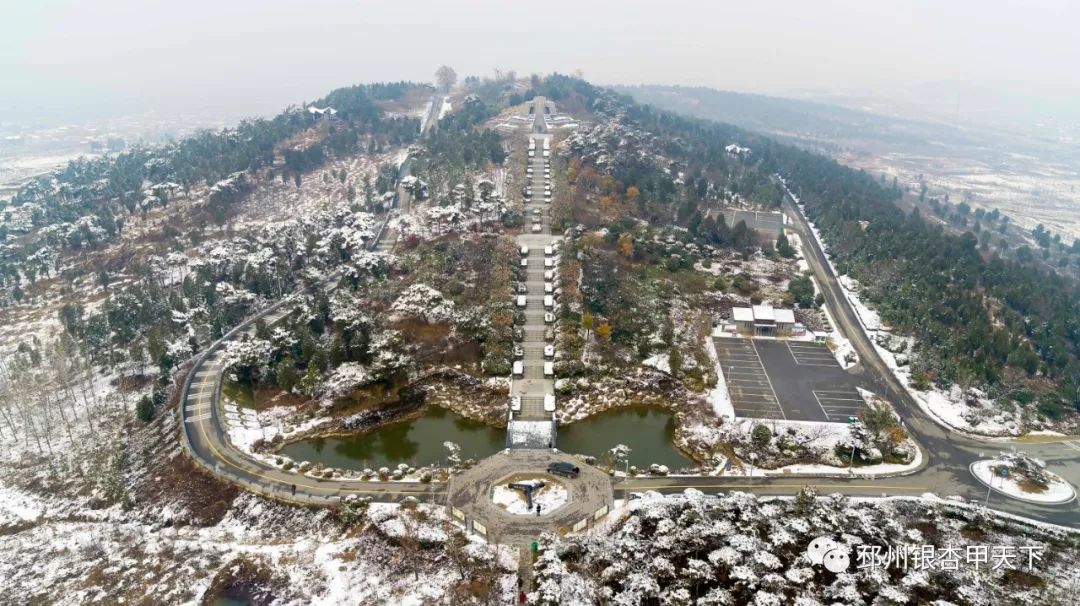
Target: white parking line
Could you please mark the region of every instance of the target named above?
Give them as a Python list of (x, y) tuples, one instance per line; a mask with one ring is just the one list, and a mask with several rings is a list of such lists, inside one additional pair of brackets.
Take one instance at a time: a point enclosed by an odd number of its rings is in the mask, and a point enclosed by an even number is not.
[(841, 389), (837, 390), (831, 389), (817, 389), (813, 390), (820, 394), (837, 394), (856, 395), (859, 393), (852, 389)]
[(783, 408), (778, 404), (779, 400), (775, 393), (775, 390), (771, 383), (771, 380), (761, 360), (753, 340), (749, 341), (755, 353), (758, 357), (758, 361), (761, 366), (763, 372), (768, 383), (774, 399), (777, 403), (777, 407), (786, 421), (786, 414), (784, 414)]

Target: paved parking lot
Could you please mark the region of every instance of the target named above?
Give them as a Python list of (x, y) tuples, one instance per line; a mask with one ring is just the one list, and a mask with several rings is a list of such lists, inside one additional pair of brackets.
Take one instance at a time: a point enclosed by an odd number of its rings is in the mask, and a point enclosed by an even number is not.
[(754, 340), (737, 338), (713, 338), (728, 388), (737, 416), (768, 419), (788, 419), (781, 405), (759, 354)]
[(856, 388), (861, 386), (862, 377), (843, 370), (824, 344), (766, 339), (715, 337), (714, 342), (737, 417), (746, 418), (828, 422), (845, 422), (865, 409), (865, 403)]
[(729, 226), (734, 226), (741, 220), (751, 229), (764, 232), (770, 232), (778, 234), (782, 231), (783, 225), (783, 214), (779, 212), (748, 211), (744, 210), (729, 209), (722, 212)]

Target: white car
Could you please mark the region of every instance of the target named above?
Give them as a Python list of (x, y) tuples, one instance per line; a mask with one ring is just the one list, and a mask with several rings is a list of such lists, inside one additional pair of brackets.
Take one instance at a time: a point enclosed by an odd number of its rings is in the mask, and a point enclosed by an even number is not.
[(554, 271), (552, 270), (546, 270), (543, 275), (545, 281), (552, 281), (554, 277)]
[(513, 375), (519, 377), (523, 375), (523, 361), (515, 361), (513, 364)]
[(549, 312), (545, 312), (544, 317), (544, 321), (549, 324), (554, 323), (555, 319), (555, 317), (553, 313)]
[(548, 377), (553, 376), (554, 372), (554, 362), (544, 362), (544, 376)]
[(528, 264), (528, 260), (523, 258), (520, 262), (520, 267), (525, 268), (527, 268)]
[(540, 215), (542, 211), (541, 210), (541, 209), (537, 207), (532, 209), (532, 214), (535, 215)]
[(545, 295), (543, 302), (545, 308), (549, 309), (553, 308), (554, 300), (553, 296), (549, 295)]
[(534, 223), (532, 226), (532, 232), (534, 233), (538, 233), (542, 231), (542, 225), (539, 223)]
[(519, 412), (521, 409), (521, 396), (511, 396), (510, 401), (510, 410), (514, 412)]
[(550, 282), (545, 282), (544, 287), (545, 294), (552, 294), (554, 290), (553, 284)]
[[(553, 268), (555, 265), (555, 260), (549, 257), (544, 259), (544, 267), (547, 268)], [(523, 262), (524, 264), (524, 259)]]
[(522, 245), (520, 249), (520, 254), (523, 256), (527, 256), (529, 253), (529, 248), (530, 247)]
[(519, 295), (516, 299), (516, 303), (517, 307), (524, 308), (527, 304), (527, 298), (523, 295)]
[(550, 245), (544, 247), (544, 252), (545, 256), (550, 256), (554, 254), (554, 247)]
[(544, 412), (555, 412), (555, 396), (550, 394), (544, 396)]
[(553, 358), (555, 353), (554, 345), (546, 345), (544, 348), (544, 358)]

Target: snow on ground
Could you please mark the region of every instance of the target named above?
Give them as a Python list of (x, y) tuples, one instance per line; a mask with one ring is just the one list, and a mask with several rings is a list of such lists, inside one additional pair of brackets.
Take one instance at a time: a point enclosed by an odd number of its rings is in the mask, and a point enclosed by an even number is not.
[(734, 420), (735, 416), (735, 411), (727, 388), (726, 381), (712, 338), (707, 338), (705, 349), (713, 364), (717, 379), (715, 386), (709, 392), (708, 398), (714, 412), (718, 418)]
[[(733, 423), (740, 433), (749, 436), (754, 426), (764, 423), (777, 433), (796, 432), (798, 442), (813, 450), (826, 453), (835, 459), (834, 451), (839, 446), (851, 443), (851, 433), (849, 425), (842, 423), (812, 422), (806, 421), (765, 421), (745, 419)], [(862, 465), (848, 470), (846, 460), (837, 460), (835, 465), (823, 464), (800, 464), (788, 465), (772, 469), (754, 468), (752, 476), (800, 474), (832, 474), (848, 472), (861, 476), (868, 476), (900, 473), (917, 469), (922, 463), (922, 452), (915, 447), (916, 457), (908, 464), (888, 464)], [(727, 471), (724, 475), (746, 476), (752, 474), (748, 467), (740, 470), (736, 468)]]
[(252, 456), (262, 456), (271, 460), (275, 458), (256, 454), (253, 449), (256, 442), (262, 440), (269, 442), (279, 435), (299, 434), (308, 432), (317, 427), (332, 421), (330, 417), (315, 417), (295, 425), (291, 424), (288, 419), (296, 413), (295, 407), (289, 406), (272, 407), (255, 413), (249, 409), (240, 409), (244, 413), (238, 413), (235, 406), (226, 403), (226, 423), (228, 427), (228, 439), (235, 447)]
[(542, 515), (564, 505), (568, 500), (568, 492), (565, 486), (558, 482), (546, 480), (523, 480), (517, 483), (537, 485), (543, 482), (543, 486), (532, 493), (533, 509), (529, 508), (524, 493), (520, 490), (509, 487), (508, 483), (497, 484), (494, 488), (492, 499), (494, 503), (511, 514), (518, 515), (536, 515), (535, 507), (539, 504)]
[(551, 434), (551, 421), (544, 420), (538, 421), (515, 420), (508, 426), (509, 438), (509, 444), (533, 444), (545, 442), (549, 442)]
[(1057, 504), (1071, 502), (1076, 496), (1074, 488), (1066, 481), (1056, 474), (1045, 472), (1051, 480), (1044, 491), (1040, 492), (1031, 489), (1027, 489), (1016, 480), (1022, 476), (1014, 473), (1005, 478), (993, 472), (1000, 467), (1010, 467), (1006, 461), (998, 460), (981, 460), (971, 464), (970, 471), (983, 485), (988, 485), (994, 490), (1023, 501), (1046, 504)]
[[(536, 585), (528, 600), (532, 604), (695, 604), (691, 588), (702, 598), (696, 603), (773, 605), (788, 604), (910, 604), (938, 599), (941, 604), (992, 604), (1007, 603), (1074, 604), (1077, 577), (1075, 540), (1061, 530), (1006, 523), (984, 508), (973, 509), (952, 502), (928, 499), (848, 499), (838, 495), (816, 497), (811, 490), (797, 498), (760, 498), (739, 491), (712, 496), (690, 489), (676, 496), (651, 492), (632, 494), (627, 513), (609, 528), (581, 536), (543, 537), (543, 550), (534, 565)], [(836, 540), (851, 556), (835, 576), (807, 558), (808, 545), (823, 536)], [(980, 547), (983, 559), (970, 556)], [(987, 557), (988, 552), (1012, 557)], [(1031, 582), (1016, 583), (1018, 577)]]
[[(264, 585), (279, 604), (400, 604), (455, 603), (449, 591), (471, 572), (448, 565), (438, 555), (452, 529), (442, 507), (417, 504), (415, 512), (396, 505), (371, 505), (366, 516), (373, 532), (343, 532), (327, 510), (314, 511), (283, 506), (243, 493), (233, 501), (225, 518), (211, 527), (168, 526), (140, 521), (147, 516), (121, 514), (117, 520), (88, 521), (77, 515), (66, 519), (52, 519), (12, 534), (0, 533), (0, 553), (19, 555), (0, 559), (0, 596), (20, 596), (20, 603), (86, 604), (149, 603), (211, 603), (216, 596), (210, 593), (212, 587), (226, 585), (239, 568), (250, 566), (266, 571)], [(494, 548), (467, 540), (463, 549), (469, 561), (493, 571), (499, 604), (511, 599), (513, 586), (504, 582), (506, 563)], [(415, 537), (430, 548), (398, 549), (394, 543), (404, 537)]]
[(39, 499), (32, 495), (11, 487), (0, 485), (0, 535), (6, 527), (14, 527), (22, 523), (37, 521), (45, 512), (45, 504)]
[(648, 358), (642, 362), (643, 365), (650, 366), (666, 373), (670, 373), (669, 354), (666, 352), (660, 352)]
[(427, 129), (429, 117), (432, 115), (432, 109), (436, 101), (433, 96), (424, 107), (422, 112), (419, 116), (421, 120), (420, 131), (422, 133)]
[(838, 275), (838, 280), (846, 294), (850, 304), (855, 311), (862, 325), (867, 332), (882, 330), (884, 327), (877, 312), (863, 303), (857, 294), (860, 292), (861, 286), (858, 281), (846, 275)]

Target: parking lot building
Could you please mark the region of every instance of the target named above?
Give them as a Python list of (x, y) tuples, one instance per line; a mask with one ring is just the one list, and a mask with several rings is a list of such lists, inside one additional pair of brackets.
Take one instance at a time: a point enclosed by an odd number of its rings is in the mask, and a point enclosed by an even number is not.
[(771, 305), (763, 304), (750, 307), (733, 307), (733, 318), (737, 333), (755, 336), (791, 336), (795, 325), (793, 310), (787, 309), (775, 309)]

